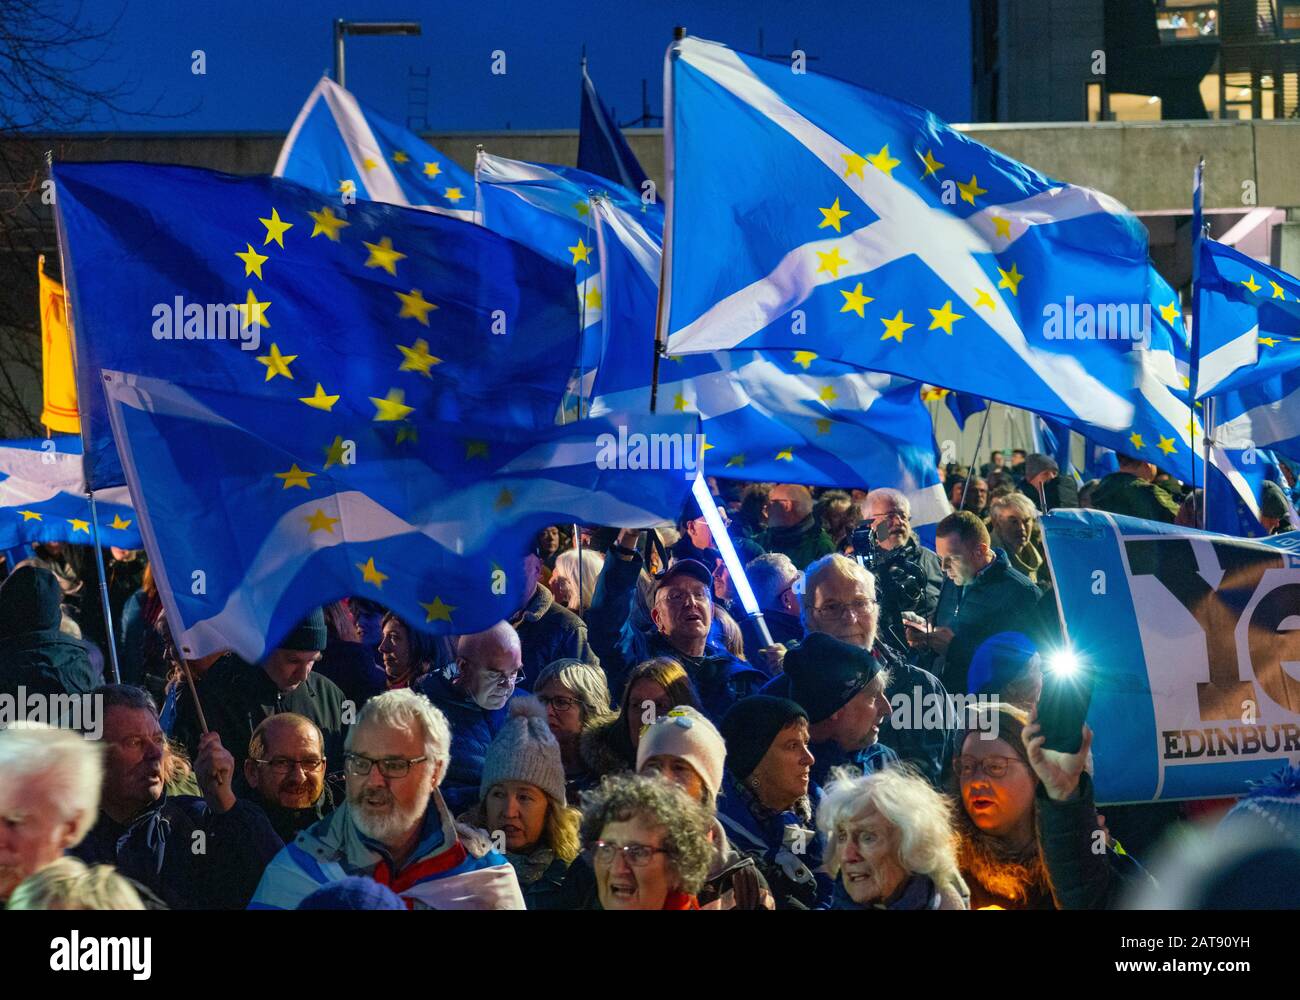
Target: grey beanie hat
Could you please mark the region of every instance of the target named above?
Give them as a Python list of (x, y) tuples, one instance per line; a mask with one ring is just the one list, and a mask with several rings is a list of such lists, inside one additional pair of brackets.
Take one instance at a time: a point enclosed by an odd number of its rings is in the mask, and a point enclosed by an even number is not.
[(480, 799), (486, 798), (489, 788), (503, 781), (525, 782), (536, 786), (562, 806), (566, 800), (566, 783), (560, 748), (548, 725), (546, 710), (534, 696), (513, 698), (509, 704), (509, 717), (487, 749), (480, 785)]

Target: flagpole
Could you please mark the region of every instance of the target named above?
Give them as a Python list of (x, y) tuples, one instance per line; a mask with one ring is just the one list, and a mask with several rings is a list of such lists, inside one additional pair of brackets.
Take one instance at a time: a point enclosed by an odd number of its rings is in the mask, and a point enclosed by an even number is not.
[(99, 580), (100, 599), (104, 618), (108, 649), (108, 655), (114, 684), (121, 684), (121, 678), (113, 625), (99, 530), (99, 524), (93, 491), (87, 491), (86, 496), (89, 501), (92, 531), (92, 541), (94, 549)]
[[(664, 316), (664, 290), (666, 286), (666, 277), (669, 272), (672, 245), (671, 230), (673, 198), (670, 190), (664, 234), (656, 318), (656, 332), (653, 351), (650, 397), (650, 413), (656, 413), (660, 361), (664, 348), (662, 340)], [(666, 69), (665, 78), (665, 138), (671, 137), (672, 113), (670, 105), (671, 90), (667, 85), (671, 77), (671, 71)], [(668, 142), (665, 142), (665, 176), (671, 186), (673, 174)], [(685, 26), (678, 25), (673, 28), (673, 41), (680, 41), (686, 37)]]
[[(1189, 401), (1189, 440), (1194, 441), (1196, 396), (1198, 392), (1202, 313), (1199, 300), (1200, 283), (1199, 262), (1201, 243), (1204, 237), (1203, 202), (1204, 158), (1200, 157), (1194, 170), (1193, 201), (1192, 295), (1191, 299), (1192, 331), (1190, 358)], [(1212, 400), (1208, 398), (1204, 401), (1203, 478), (1200, 524), (1203, 531), (1208, 527), (1208, 492), (1210, 455), (1212, 440)], [(1196, 470), (1193, 456), (1192, 467), (1192, 493), (1194, 498), (1196, 487)]]
[(985, 415), (982, 421), (974, 455), (964, 484), (959, 510), (965, 508), (968, 489), (976, 467), (980, 450), (991, 412), (991, 402), (985, 398)]

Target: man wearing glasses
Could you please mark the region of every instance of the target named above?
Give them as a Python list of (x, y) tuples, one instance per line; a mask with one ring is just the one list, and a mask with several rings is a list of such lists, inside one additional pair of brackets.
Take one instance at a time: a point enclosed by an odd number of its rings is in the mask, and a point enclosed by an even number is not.
[(488, 747), (508, 716), (507, 706), (522, 675), (522, 651), (519, 635), (508, 622), (502, 621), (485, 631), (458, 637), (456, 647), (456, 658), (449, 672), (434, 671), (424, 677), (415, 687), (446, 717), (451, 729), (451, 760), (441, 792), (451, 809), (458, 814), (478, 802), (480, 780)]
[(249, 758), (244, 762), (243, 776), (251, 792), (285, 843), (293, 842), (298, 832), (317, 822), (334, 809), (336, 802), (334, 790), (326, 779), (328, 762), (324, 755), (324, 743), (319, 728), (308, 718), (292, 713), (283, 713), (264, 719), (253, 732), (249, 745)]
[(348, 736), (345, 753), (346, 801), (334, 812), (302, 832), (270, 862), (259, 885), (249, 909), (293, 909), (316, 890), (349, 877), (366, 877), (390, 888), (412, 909), (524, 909), (522, 894), (513, 868), (481, 833), (455, 823), (439, 789), (448, 768), (452, 738), (447, 719), (421, 695), (402, 688), (381, 694), (368, 701)]

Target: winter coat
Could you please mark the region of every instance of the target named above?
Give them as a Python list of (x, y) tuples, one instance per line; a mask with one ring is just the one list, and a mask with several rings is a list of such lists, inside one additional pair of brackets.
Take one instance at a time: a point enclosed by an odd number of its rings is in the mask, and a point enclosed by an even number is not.
[(797, 524), (784, 527), (769, 527), (757, 536), (755, 542), (767, 552), (779, 552), (789, 557), (797, 569), (803, 571), (811, 563), (822, 556), (833, 553), (836, 547), (830, 536), (819, 524), (813, 515), (809, 514)]
[(584, 725), (579, 740), (579, 754), (586, 767), (586, 787), (594, 787), (607, 775), (634, 771), (636, 755), (630, 744), (626, 723), (621, 714), (611, 714), (591, 719)]
[(17, 699), (19, 686), (27, 693), (51, 696), (89, 693), (102, 682), (102, 676), (92, 667), (87, 644), (60, 631), (62, 593), (57, 579), (52, 573), (31, 565), (18, 567), (0, 586), (0, 693)]
[[(343, 766), (343, 746), (348, 726), (345, 722), (345, 696), (336, 684), (313, 671), (292, 691), (282, 693), (264, 670), (228, 653), (217, 660), (195, 686), (209, 729), (220, 734), (222, 745), (235, 759), (235, 774), (242, 772), (253, 730), (267, 717), (287, 712), (299, 714), (315, 722), (323, 734), (327, 769), (333, 772), (341, 771)], [(177, 693), (173, 737), (185, 746), (192, 760), (196, 758), (201, 731), (192, 698), (186, 689)]]
[(556, 603), (549, 589), (539, 583), (533, 595), (516, 620), (510, 621), (520, 638), (524, 676), (522, 686), (531, 691), (539, 674), (548, 665), (558, 659), (571, 658), (599, 667), (601, 663), (589, 644), (586, 623), (574, 612)]
[(313, 669), (313, 673), (329, 679), (342, 691), (345, 699), (353, 703), (357, 712), (372, 697), (385, 691), (387, 678), (383, 669), (376, 664), (369, 649), (361, 643), (346, 641), (331, 636), (320, 660)]
[(731, 845), (721, 822), (714, 818), (712, 833), (713, 858), (706, 880), (697, 897), (701, 909), (718, 910), (739, 909), (738, 900), (754, 899), (754, 904), (742, 907), (746, 909), (775, 909), (775, 899), (761, 870), (752, 858)]
[(971, 583), (959, 588), (949, 580), (941, 597), (935, 623), (942, 622), (953, 630), (954, 636), (946, 652), (941, 677), (947, 691), (966, 692), (969, 666), (978, 647), (987, 639), (1001, 632), (1020, 632), (1034, 642), (1040, 642), (1043, 635), (1039, 609), (1040, 591), (1028, 578), (1011, 566), (1004, 550), (994, 549), (995, 560), (977, 575)]
[(960, 874), (970, 891), (970, 909), (1039, 910), (1056, 908), (1037, 841), (1032, 841), (1022, 849), (1014, 849), (998, 838), (993, 837), (976, 828), (959, 801), (955, 809), (955, 824), (960, 838), (957, 855)]
[(259, 796), (256, 800), (283, 843), (291, 843), (299, 832), (317, 823), (333, 811), (338, 803), (346, 800), (346, 782), (341, 777), (337, 782), (325, 781), (321, 793), (310, 807), (298, 809), (287, 808), (264, 800)]
[(384, 846), (366, 837), (357, 829), (346, 803), (283, 847), (266, 868), (248, 909), (294, 909), (313, 891), (351, 876), (367, 877), (389, 887), (406, 902), (408, 909), (524, 909), (524, 900), (514, 868), (491, 845), (483, 832), (455, 823), (438, 790), (430, 797), (418, 846), (399, 872), (392, 871), (392, 860)]
[(441, 789), (448, 807), (455, 813), (463, 812), (479, 800), (480, 783), (488, 747), (509, 716), (509, 702), (495, 710), (484, 710), (471, 698), (461, 693), (441, 670), (426, 674), (415, 686), (415, 690), (424, 696), (445, 715), (451, 732), (450, 761)]
[(115, 866), (121, 874), (146, 886), (172, 909), (244, 909), (267, 865), (283, 845), (265, 814), (251, 800), (239, 799), (224, 814), (213, 811), (201, 797), (164, 795), (126, 826), (118, 823), (101, 811), (96, 825), (80, 844), (68, 852), (89, 865), (104, 864)]
[[(763, 610), (763, 616), (773, 642), (787, 646), (791, 643), (803, 639), (805, 632), (802, 621), (799, 616), (776, 610)], [(759, 664), (758, 650), (766, 646), (754, 619), (742, 613), (735, 616), (742, 633), (746, 658), (751, 665)]]
[(1165, 489), (1128, 472), (1118, 471), (1105, 476), (1092, 492), (1092, 504), (1096, 509), (1118, 514), (1173, 524), (1179, 509), (1178, 505)]
[(525, 910), (554, 910), (567, 908), (563, 888), (570, 865), (555, 855), (551, 849), (542, 847), (527, 855), (507, 852), (505, 857), (515, 871), (522, 891)]
[(890, 902), (865, 905), (854, 902), (845, 890), (841, 879), (836, 879), (831, 909), (865, 910), (872, 909), (899, 910), (965, 910), (970, 908), (969, 890), (959, 877), (950, 882), (938, 887), (928, 875), (913, 874)]
[[(933, 673), (912, 664), (886, 643), (877, 640), (872, 653), (890, 673), (890, 681), (884, 692), (894, 710), (881, 726), (879, 740), (895, 752), (902, 761), (912, 765), (937, 788), (941, 788), (955, 752), (956, 730), (961, 721), (951, 717), (949, 694), (942, 682)], [(942, 725), (927, 724), (927, 715), (933, 723), (937, 712), (942, 712)]]
[(1150, 883), (1150, 876), (1137, 861), (1110, 843), (1102, 854), (1094, 850), (1098, 825), (1091, 775), (1083, 772), (1073, 798), (1059, 802), (1051, 799), (1040, 784), (1035, 797), (1039, 846), (1056, 905), (1060, 909), (1115, 909), (1119, 899), (1142, 883)]

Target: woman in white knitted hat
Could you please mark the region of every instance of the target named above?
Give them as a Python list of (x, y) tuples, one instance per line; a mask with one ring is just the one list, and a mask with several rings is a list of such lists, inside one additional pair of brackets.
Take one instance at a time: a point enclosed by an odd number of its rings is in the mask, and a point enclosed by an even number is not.
[(548, 725), (546, 709), (534, 697), (521, 697), (510, 701), (510, 717), (488, 747), (480, 783), (480, 800), (461, 820), (490, 832), (496, 849), (503, 853), (516, 871), (527, 909), (568, 908), (560, 890), (569, 867), (581, 850), (579, 831), (581, 813), (566, 804), (565, 777), (560, 748)]

